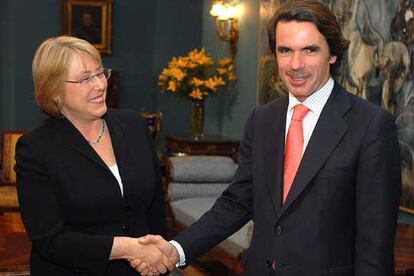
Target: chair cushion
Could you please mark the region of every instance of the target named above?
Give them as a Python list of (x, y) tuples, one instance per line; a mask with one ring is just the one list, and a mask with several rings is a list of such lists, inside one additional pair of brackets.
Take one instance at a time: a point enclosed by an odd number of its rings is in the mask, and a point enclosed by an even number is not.
[(230, 157), (220, 156), (199, 156), (190, 156), (170, 157), (169, 159), (171, 166), (171, 182), (205, 183), (207, 182), (212, 183), (216, 182), (223, 183), (231, 181), (236, 171), (237, 165)]
[[(189, 198), (172, 202), (171, 201), (171, 206), (174, 214), (175, 220), (182, 224), (186, 226), (190, 225), (196, 221), (207, 211), (211, 208), (216, 201), (217, 197), (205, 197), (203, 198)], [(228, 253), (237, 258), (250, 244), (253, 226), (253, 222), (250, 221), (238, 231), (218, 245)]]
[(218, 197), (229, 185), (229, 183), (177, 183), (173, 182), (169, 184), (169, 188), (168, 193), (170, 201), (174, 201), (186, 198), (197, 197)]

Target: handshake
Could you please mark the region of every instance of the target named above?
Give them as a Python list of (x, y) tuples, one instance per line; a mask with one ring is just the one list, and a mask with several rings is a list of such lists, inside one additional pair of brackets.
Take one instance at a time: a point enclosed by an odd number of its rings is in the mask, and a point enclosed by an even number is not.
[(138, 271), (142, 275), (160, 275), (172, 270), (175, 266), (175, 265), (179, 260), (179, 254), (176, 248), (169, 242), (165, 240), (160, 236), (152, 235), (148, 235), (137, 239), (139, 246), (134, 246), (131, 252), (133, 257), (128, 257), (131, 267)]

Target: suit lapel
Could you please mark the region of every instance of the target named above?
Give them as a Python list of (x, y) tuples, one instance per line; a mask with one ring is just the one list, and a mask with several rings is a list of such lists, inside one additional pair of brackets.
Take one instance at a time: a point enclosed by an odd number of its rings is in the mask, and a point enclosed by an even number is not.
[(125, 142), (126, 142), (125, 135), (127, 129), (124, 123), (119, 120), (118, 118), (114, 117), (110, 111), (108, 111), (104, 118), (105, 118), (111, 136), (111, 140), (114, 152), (118, 167), (121, 177), (124, 181), (124, 168), (125, 168), (124, 164)]
[(56, 124), (59, 135), (59, 138), (62, 146), (71, 150), (77, 151), (86, 157), (90, 159), (96, 163), (103, 168), (108, 169), (106, 165), (96, 152), (93, 149), (82, 135), (70, 121), (65, 118), (56, 118)]
[(264, 126), (266, 141), (263, 143), (265, 156), (264, 160), (265, 166), (266, 180), (269, 190), (269, 194), (275, 210), (278, 215), (282, 205), (283, 166), (284, 160), (284, 148), (286, 116), (286, 111), (288, 104), (288, 97), (284, 97), (274, 103), (269, 114), (266, 114), (266, 119), (268, 120)]
[[(93, 161), (106, 170), (110, 171), (107, 166), (96, 152), (72, 123), (65, 118), (57, 118), (56, 123), (61, 143), (63, 147), (76, 151)], [(104, 117), (110, 134), (114, 152), (120, 174), (122, 176), (124, 165), (123, 159), (124, 161), (125, 136), (126, 126), (116, 118), (112, 116), (109, 110)]]
[(351, 106), (349, 101), (345, 94), (345, 91), (335, 82), (335, 86), (320, 116), (304, 154), (300, 165), (290, 191), (287, 197), (286, 201), (281, 210), (280, 217), (303, 191), (324, 164), (333, 150), (334, 150), (346, 132), (348, 128), (346, 123), (343, 119), (344, 114), (349, 110)]

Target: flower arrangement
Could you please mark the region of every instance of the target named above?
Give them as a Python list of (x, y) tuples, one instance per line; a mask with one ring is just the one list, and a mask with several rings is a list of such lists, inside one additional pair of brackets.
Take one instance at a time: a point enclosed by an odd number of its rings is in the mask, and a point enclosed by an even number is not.
[(159, 75), (158, 84), (161, 88), (163, 93), (169, 93), (181, 98), (188, 98), (193, 101), (202, 101), (210, 95), (214, 95), (218, 94), (218, 88), (226, 85), (229, 82), (234, 81), (238, 78), (234, 74), (234, 67), (232, 59), (228, 57), (224, 57), (216, 62), (206, 53), (204, 48), (200, 49), (195, 49), (191, 51), (185, 56), (173, 57), (170, 61), (167, 68), (163, 69), (162, 73)]

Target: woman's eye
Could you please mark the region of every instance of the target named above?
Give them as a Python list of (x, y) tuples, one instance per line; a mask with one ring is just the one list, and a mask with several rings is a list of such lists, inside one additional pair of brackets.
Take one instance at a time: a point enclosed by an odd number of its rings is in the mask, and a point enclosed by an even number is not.
[(82, 78), (80, 81), (80, 83), (87, 83), (91, 80), (91, 76), (89, 76)]

